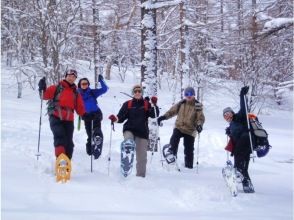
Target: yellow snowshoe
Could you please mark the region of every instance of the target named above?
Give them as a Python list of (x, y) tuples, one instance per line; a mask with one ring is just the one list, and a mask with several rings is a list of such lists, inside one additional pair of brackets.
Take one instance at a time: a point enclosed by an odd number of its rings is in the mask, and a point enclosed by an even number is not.
[(71, 168), (71, 162), (69, 158), (63, 153), (57, 157), (55, 166), (56, 180), (57, 182), (62, 181), (60, 182), (64, 183), (69, 180), (70, 180)]

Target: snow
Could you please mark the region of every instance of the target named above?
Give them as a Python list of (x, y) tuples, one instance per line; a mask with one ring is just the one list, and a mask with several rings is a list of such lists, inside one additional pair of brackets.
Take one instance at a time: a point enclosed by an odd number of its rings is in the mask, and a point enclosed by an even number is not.
[[(143, 178), (135, 177), (135, 167), (130, 177), (126, 179), (120, 176), (119, 151), (119, 146), (122, 139), (122, 124), (116, 124), (110, 144), (110, 123), (107, 117), (112, 113), (117, 114), (121, 104), (128, 99), (121, 91), (130, 93), (130, 89), (135, 82), (131, 72), (127, 76), (126, 83), (121, 84), (114, 71), (112, 81), (106, 81), (111, 90), (97, 100), (104, 113), (104, 119), (102, 125), (105, 138), (102, 157), (94, 162), (94, 172), (90, 173), (90, 160), (85, 151), (86, 134), (82, 124), (80, 132), (75, 129), (74, 137), (75, 147), (72, 163), (73, 168), (71, 181), (65, 184), (56, 183), (53, 172), (54, 163), (53, 140), (47, 117), (43, 114), (42, 119), (41, 142), (40, 148), (41, 156), (37, 162), (35, 155), (37, 148), (40, 108), (40, 100), (37, 92), (25, 87), (23, 91), (23, 98), (16, 99), (17, 89), (13, 81), (9, 79), (10, 70), (4, 69), (2, 73), (2, 145), (1, 149), (2, 159), (2, 220), (38, 219), (47, 220), (51, 219), (74, 220), (78, 219), (129, 220), (165, 220), (194, 219), (207, 220), (223, 219), (254, 220), (289, 220), (293, 218), (293, 116), (291, 112), (272, 109), (269, 116), (260, 115), (259, 118), (268, 132), (270, 142), (273, 147), (267, 156), (250, 163), (250, 173), (256, 192), (255, 194), (244, 194), (241, 189), (238, 196), (234, 198), (230, 194), (222, 178), (221, 171), (226, 161), (224, 129), (227, 125), (222, 118), (221, 111), (231, 102), (219, 87), (204, 96), (204, 111), (206, 120), (200, 140), (198, 175), (196, 171), (196, 151), (198, 138), (195, 142), (195, 168), (191, 170), (186, 169), (182, 166), (184, 161), (182, 140), (179, 147), (179, 164), (182, 172), (178, 172), (172, 167), (168, 170), (166, 165), (162, 166), (159, 153), (155, 153), (150, 164), (151, 154), (148, 155), (147, 176)], [(158, 96), (162, 114), (170, 108), (173, 99), (172, 93), (167, 90), (166, 82), (163, 82)], [(174, 125), (175, 117), (165, 122), (160, 131), (161, 145), (168, 143)], [(107, 175), (108, 155), (111, 144), (111, 153), (110, 176)], [(86, 71), (78, 77), (88, 76), (93, 86), (92, 73)]]
[(271, 20), (266, 22), (264, 25), (264, 29), (266, 30), (273, 29), (281, 27), (285, 25), (290, 25), (292, 24), (293, 26), (294, 18), (275, 18)]

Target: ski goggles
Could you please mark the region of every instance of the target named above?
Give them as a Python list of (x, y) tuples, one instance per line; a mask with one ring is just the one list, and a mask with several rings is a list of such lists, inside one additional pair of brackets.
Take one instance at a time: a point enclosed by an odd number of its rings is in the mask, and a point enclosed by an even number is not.
[(190, 92), (185, 92), (184, 96), (185, 94), (185, 97), (190, 97), (194, 96), (194, 93), (189, 91)]
[(65, 77), (68, 75), (74, 75), (77, 79), (77, 72), (78, 71), (74, 70), (70, 69), (72, 70), (68, 70), (65, 75)]

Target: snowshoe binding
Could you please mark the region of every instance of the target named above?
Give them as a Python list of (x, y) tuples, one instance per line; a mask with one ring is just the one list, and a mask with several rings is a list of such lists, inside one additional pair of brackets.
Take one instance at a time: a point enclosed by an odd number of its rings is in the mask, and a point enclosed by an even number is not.
[(68, 182), (66, 181), (70, 180), (71, 170), (71, 162), (69, 158), (64, 154), (62, 153), (57, 157), (55, 166), (56, 180), (57, 182), (61, 181), (63, 183)]
[(131, 173), (133, 165), (134, 159), (135, 147), (136, 145), (133, 139), (127, 139), (121, 143), (121, 171), (123, 176), (126, 177)]

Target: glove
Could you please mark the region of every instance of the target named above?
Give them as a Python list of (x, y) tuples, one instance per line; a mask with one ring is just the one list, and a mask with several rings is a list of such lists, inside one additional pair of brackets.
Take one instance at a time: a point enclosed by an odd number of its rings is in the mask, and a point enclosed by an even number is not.
[(200, 133), (201, 133), (202, 129), (203, 129), (202, 126), (203, 125), (197, 125), (196, 128), (197, 132)]
[(152, 96), (151, 99), (151, 103), (154, 105), (158, 104), (157, 103), (158, 98), (156, 96)]
[(119, 119), (114, 115), (113, 114), (108, 117), (111, 121), (113, 123), (117, 121)]
[(157, 118), (157, 122), (159, 126), (161, 123), (161, 121), (166, 120), (166, 116), (161, 116)]
[(44, 92), (45, 91), (47, 86), (46, 85), (46, 80), (44, 76), (42, 79), (41, 78), (38, 84), (40, 95), (42, 91)]
[(144, 99), (149, 102), (150, 100), (150, 99), (147, 95)]
[(242, 87), (240, 92), (240, 96), (243, 96), (247, 94), (249, 90), (249, 86), (246, 86)]
[(227, 127), (225, 130), (225, 134), (229, 136), (231, 135), (231, 132), (230, 127)]
[(84, 121), (88, 121), (92, 120), (91, 114), (87, 113), (85, 113), (82, 117), (82, 118)]
[(98, 77), (98, 81), (102, 81), (104, 78), (102, 74), (99, 74)]

